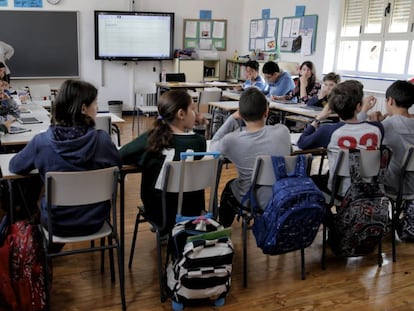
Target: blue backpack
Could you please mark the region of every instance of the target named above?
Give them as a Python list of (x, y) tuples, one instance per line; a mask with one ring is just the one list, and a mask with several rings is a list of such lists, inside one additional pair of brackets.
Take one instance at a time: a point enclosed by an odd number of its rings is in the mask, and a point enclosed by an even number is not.
[(273, 255), (281, 254), (300, 249), (305, 248), (311, 244), (315, 238), (323, 218), (325, 211), (325, 199), (322, 193), (315, 184), (311, 178), (307, 177), (306, 160), (305, 155), (299, 155), (297, 158), (294, 172), (287, 174), (286, 170), (284, 157), (278, 156), (272, 157), (272, 160), (276, 181), (273, 187), (273, 195), (263, 212), (258, 210), (253, 201), (254, 213), (254, 219), (253, 230), (256, 240), (257, 246), (262, 249), (263, 253)]

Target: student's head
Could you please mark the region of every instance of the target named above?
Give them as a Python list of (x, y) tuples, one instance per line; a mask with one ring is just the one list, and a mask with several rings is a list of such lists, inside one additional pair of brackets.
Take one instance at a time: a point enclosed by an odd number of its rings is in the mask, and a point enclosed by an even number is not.
[(310, 61), (305, 61), (300, 65), (299, 70), (299, 76), (305, 76), (308, 80), (307, 92), (311, 92), (310, 91), (314, 86), (316, 82), (316, 72), (315, 65)]
[(397, 80), (388, 87), (385, 94), (387, 105), (387, 110), (390, 103), (390, 100), (394, 100), (393, 101), (397, 107), (409, 109), (413, 105), (414, 101), (414, 84), (410, 83), (411, 82), (401, 80)]
[(180, 90), (172, 90), (162, 94), (162, 95), (158, 101), (158, 117), (154, 123), (154, 127), (150, 132), (148, 136), (148, 150), (160, 154), (164, 149), (172, 146), (173, 140), (173, 132), (172, 127), (173, 127), (182, 131), (190, 130), (194, 127), (196, 118), (195, 106), (190, 95), (186, 91)]
[(97, 89), (91, 84), (87, 82), (79, 80), (66, 80), (60, 88), (54, 102), (52, 111), (53, 115), (52, 122), (57, 125), (68, 127), (77, 126), (94, 126), (98, 109), (97, 102)]
[(280, 69), (277, 63), (272, 61), (267, 61), (263, 66), (263, 70), (262, 68), (263, 75), (266, 81), (271, 82), (275, 82), (280, 73)]
[(257, 77), (259, 68), (259, 64), (258, 62), (254, 60), (249, 60), (251, 61), (247, 61), (245, 65), (246, 67), (246, 79), (254, 79)]
[(323, 79), (324, 88), (328, 91), (328, 94), (330, 94), (333, 88), (339, 83), (340, 83), (341, 78), (340, 75), (339, 75), (334, 72), (329, 72), (331, 73), (326, 74)]
[(329, 98), (329, 104), (331, 109), (338, 114), (339, 117), (343, 120), (348, 120), (353, 118), (360, 109), (362, 103), (363, 95), (363, 85), (359, 81), (353, 80), (348, 80), (341, 83), (334, 87)]
[(262, 120), (267, 114), (268, 110), (268, 103), (266, 98), (260, 90), (256, 88), (249, 88), (244, 91), (241, 95), (239, 102), (239, 112), (241, 116), (246, 122)]

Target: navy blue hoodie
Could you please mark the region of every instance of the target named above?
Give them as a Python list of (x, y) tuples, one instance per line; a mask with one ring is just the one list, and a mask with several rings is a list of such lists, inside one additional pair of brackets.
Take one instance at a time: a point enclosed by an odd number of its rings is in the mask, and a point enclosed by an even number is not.
[[(30, 141), (26, 147), (14, 156), (11, 160), (9, 166), (9, 170), (14, 173), (24, 175), (37, 168), (44, 182), (46, 172), (51, 171), (78, 171), (96, 169), (114, 166), (121, 166), (121, 161), (119, 153), (111, 138), (106, 132), (90, 127), (88, 128), (84, 127), (68, 128), (56, 126), (50, 126), (46, 132), (38, 134)], [(99, 230), (108, 214), (109, 210), (109, 202), (103, 202), (100, 204), (78, 208), (70, 208), (66, 207), (52, 208), (54, 227), (53, 225), (54, 234), (63, 236), (68, 235), (81, 235), (93, 233)], [(41, 221), (43, 225), (47, 225), (47, 214), (44, 197), (42, 198)]]

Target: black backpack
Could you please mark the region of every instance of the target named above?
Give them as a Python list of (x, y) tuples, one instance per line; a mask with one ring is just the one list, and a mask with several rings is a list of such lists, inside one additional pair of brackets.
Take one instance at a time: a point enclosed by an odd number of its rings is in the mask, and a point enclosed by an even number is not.
[(348, 189), (340, 205), (335, 207), (336, 211), (335, 213), (330, 212), (331, 220), (329, 227), (329, 231), (328, 242), (335, 255), (349, 257), (365, 255), (373, 252), (378, 245), (386, 229), (389, 217), (389, 199), (385, 194), (383, 182), (385, 170), (389, 162), (390, 152), (388, 149), (382, 149), (380, 171), (378, 175), (368, 182), (364, 181), (361, 177), (360, 172), (360, 150), (349, 150), (349, 165), (351, 181), (351, 185)]

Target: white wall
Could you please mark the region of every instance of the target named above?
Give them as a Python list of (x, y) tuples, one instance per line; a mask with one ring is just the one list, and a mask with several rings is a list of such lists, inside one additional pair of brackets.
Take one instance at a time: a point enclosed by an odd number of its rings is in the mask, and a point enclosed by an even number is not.
[[(270, 8), (272, 17), (279, 17), (279, 37), (280, 37), (282, 17), (295, 15), (295, 5), (306, 5), (305, 14), (318, 14), (318, 25), (316, 45), (316, 52), (310, 56), (305, 57), (297, 53), (281, 53), (281, 60), (299, 62), (308, 59), (314, 62), (319, 74), (330, 72), (329, 64), (333, 63), (333, 53), (336, 43), (336, 29), (332, 26), (338, 23), (338, 12), (343, 0), (294, 0), (286, 1), (264, 0), (219, 0), (199, 1), (177, 0), (172, 1), (161, 0), (63, 0), (57, 5), (51, 5), (43, 0), (43, 10), (76, 10), (80, 12), (80, 68), (81, 78), (94, 84), (99, 90), (98, 101), (101, 110), (107, 110), (107, 100), (122, 100), (124, 104), (124, 110), (131, 110), (133, 105), (135, 92), (155, 92), (155, 83), (158, 79), (159, 73), (162, 69), (173, 71), (172, 61), (161, 61), (120, 62), (100, 61), (94, 59), (94, 27), (93, 10), (130, 10), (175, 12), (175, 48), (182, 48), (183, 24), (183, 19), (192, 18), (199, 18), (199, 10), (212, 10), (212, 19), (227, 19), (227, 51), (219, 52), (219, 56), (221, 60), (221, 78), (225, 76), (225, 60), (232, 57), (237, 48), (239, 55), (248, 54), (249, 20), (261, 18), (262, 9)], [(48, 83), (53, 87), (58, 88), (64, 79), (44, 80), (39, 81), (27, 80), (12, 80), (12, 86), (16, 88), (35, 83)], [(383, 91), (390, 82), (379, 83), (371, 80), (363, 83), (370, 89)], [(9, 0), (7, 6), (0, 9), (13, 9), (13, 1)]]

